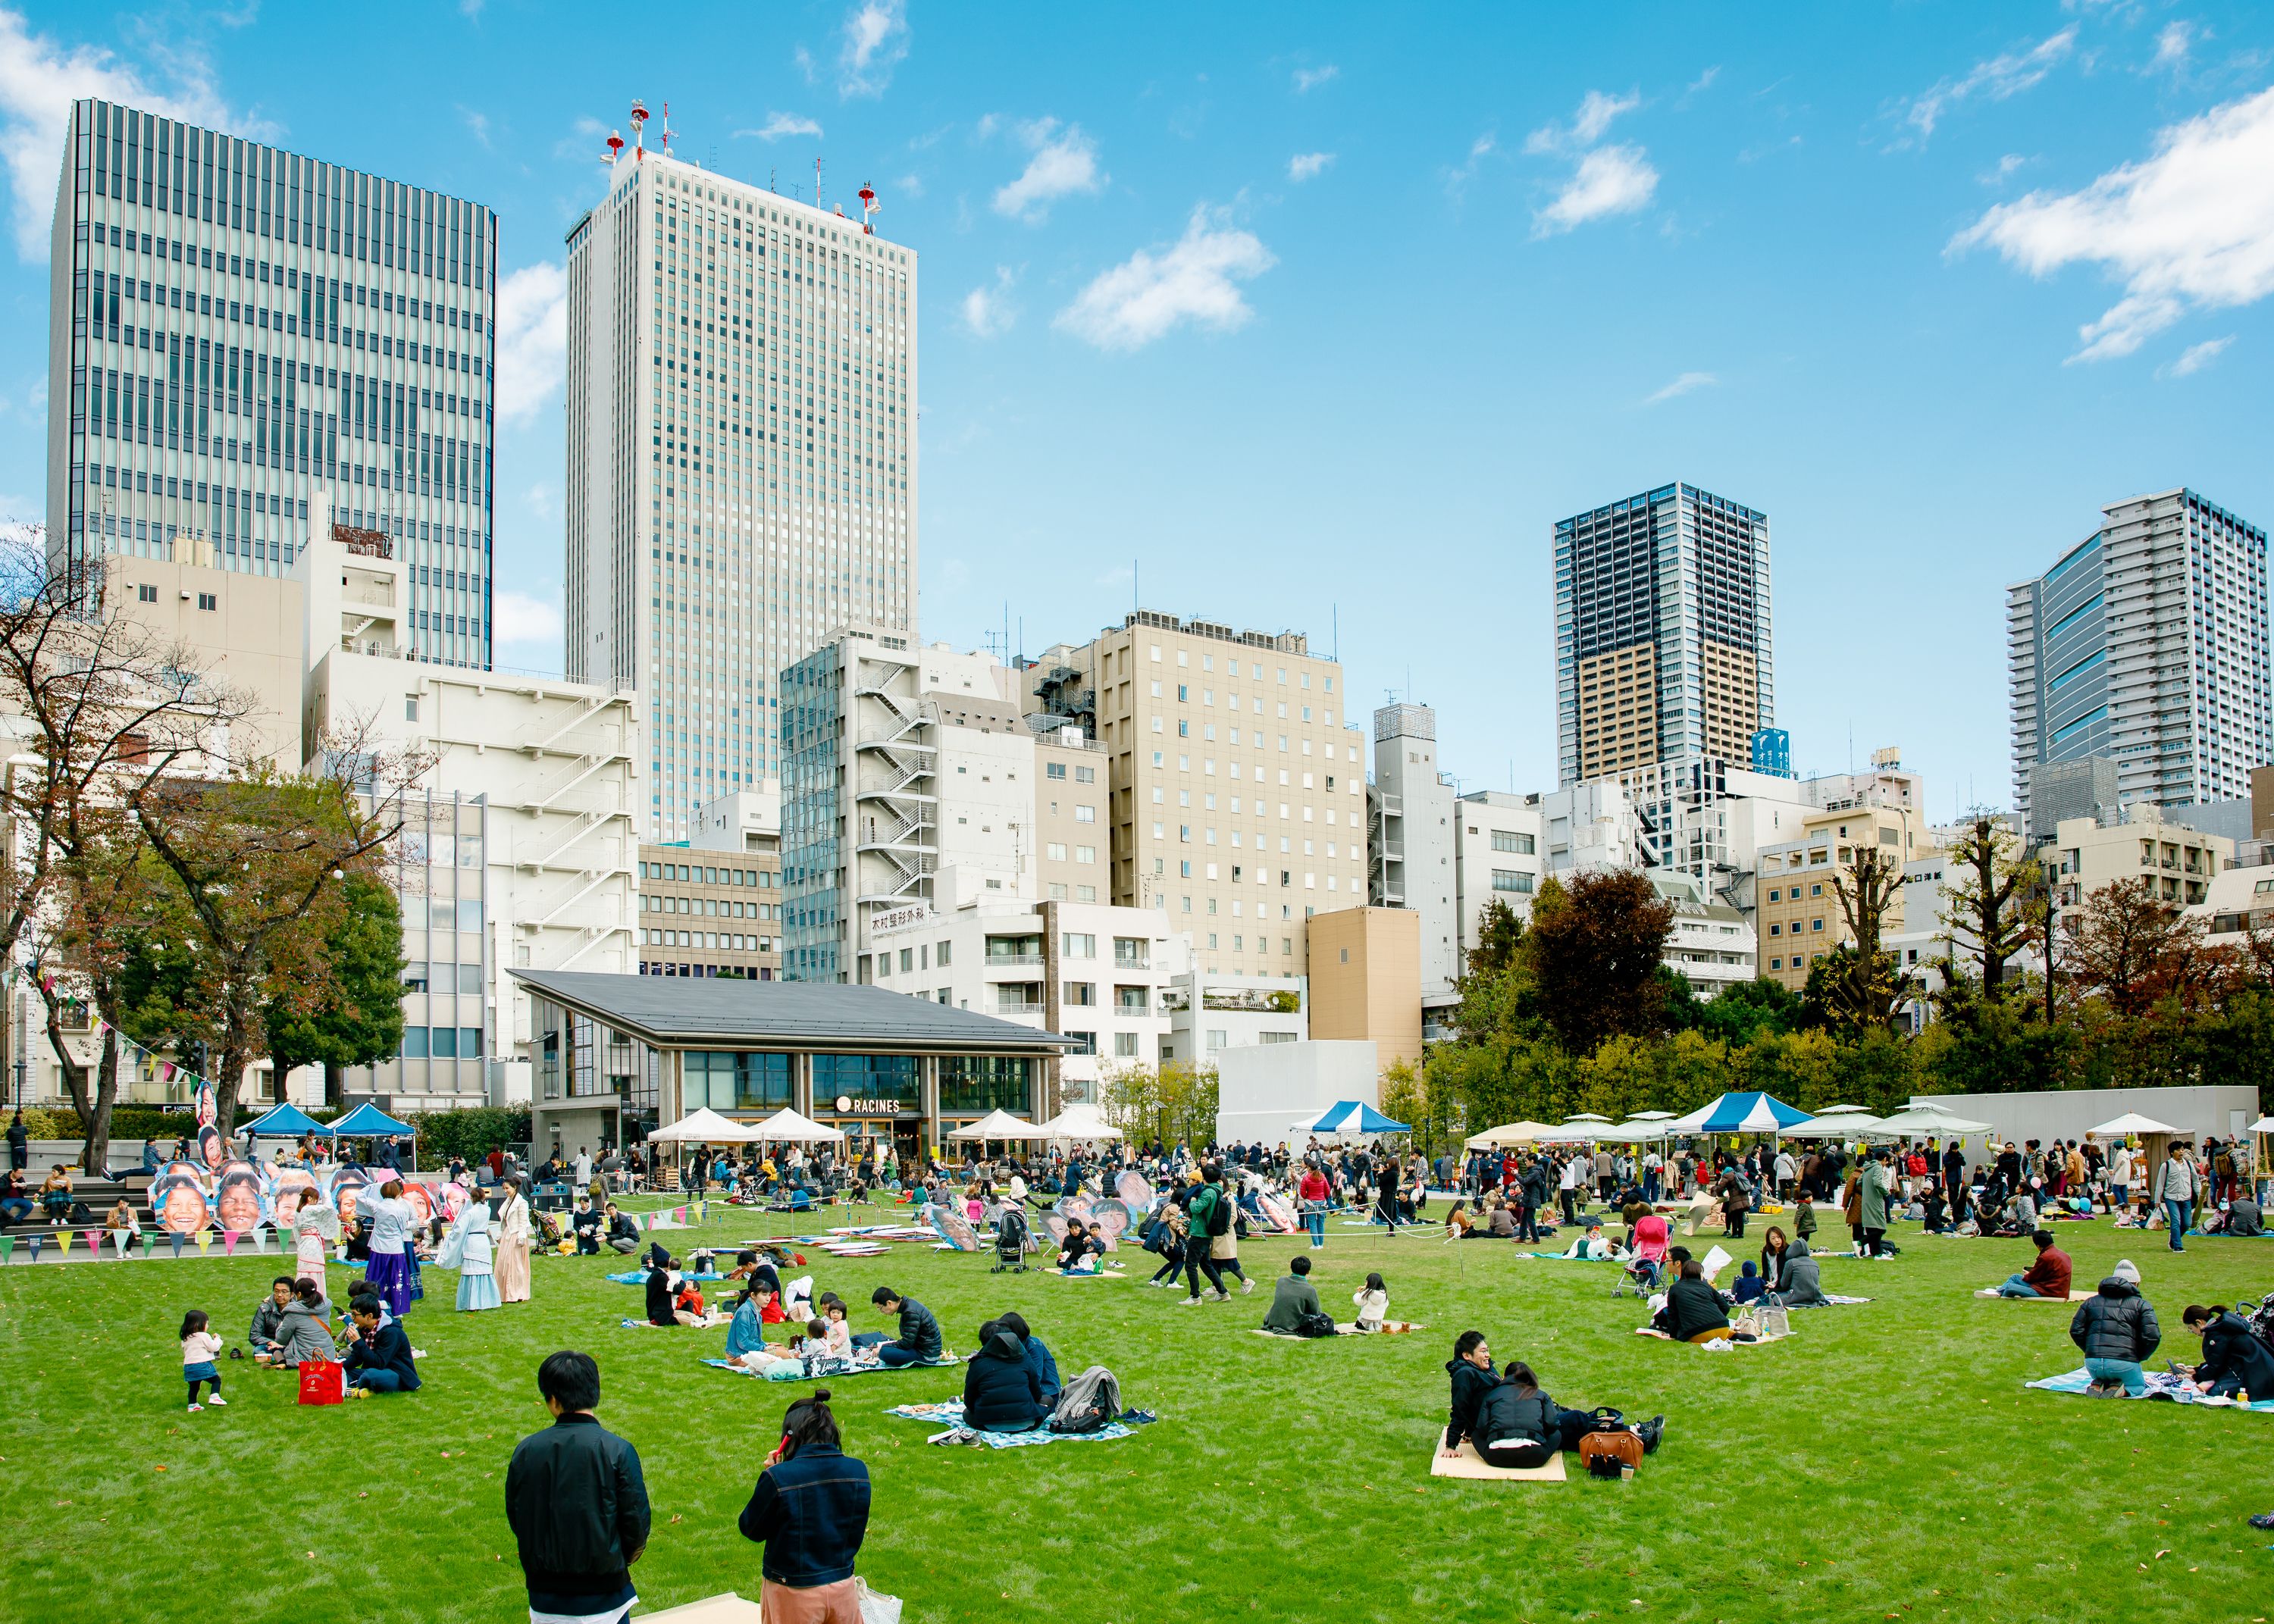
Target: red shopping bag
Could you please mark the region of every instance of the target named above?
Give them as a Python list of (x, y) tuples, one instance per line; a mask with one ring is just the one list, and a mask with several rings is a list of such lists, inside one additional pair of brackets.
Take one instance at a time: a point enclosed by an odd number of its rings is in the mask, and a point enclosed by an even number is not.
[(298, 1402), (304, 1405), (326, 1405), (343, 1403), (344, 1395), (343, 1367), (341, 1364), (328, 1361), (308, 1361), (297, 1366), (299, 1380)]

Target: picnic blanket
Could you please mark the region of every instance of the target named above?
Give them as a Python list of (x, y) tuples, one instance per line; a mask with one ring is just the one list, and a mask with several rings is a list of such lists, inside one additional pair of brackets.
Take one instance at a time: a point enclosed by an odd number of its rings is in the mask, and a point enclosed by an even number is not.
[[(2256, 1399), (2246, 1407), (2231, 1398), (2210, 1396), (2201, 1393), (2183, 1379), (2165, 1372), (2144, 1372), (2148, 1392), (2139, 1396), (2148, 1399), (2225, 1408), (2247, 1408), (2254, 1411), (2274, 1413), (2274, 1398)], [(2028, 1381), (2024, 1387), (2063, 1394), (2083, 1395), (2093, 1380), (2087, 1370), (2081, 1368), (2060, 1374)]]
[(792, 1381), (815, 1380), (828, 1380), (909, 1369), (927, 1368), (956, 1365), (959, 1361), (953, 1358), (918, 1362), (910, 1365), (856, 1365), (850, 1368), (825, 1372), (817, 1376), (808, 1376), (802, 1372), (791, 1373), (787, 1364), (778, 1364), (777, 1370), (757, 1371), (727, 1359), (704, 1357), (700, 1363), (739, 1375), (773, 1381)]
[(1826, 1307), (1840, 1305), (1853, 1305), (1867, 1304), (1873, 1300), (1869, 1297), (1825, 1293), (1822, 1301), (1800, 1304), (1787, 1304), (1788, 1307)]
[[(1730, 1347), (1756, 1346), (1783, 1339), (1783, 1335), (1757, 1336), (1750, 1342), (1740, 1342), (1732, 1338), (1720, 1338)], [(1668, 1334), (1649, 1326), (1636, 1327), (1635, 1335), (1672, 1342), (1676, 1340)], [(1702, 1347), (1706, 1344), (1694, 1344)]]
[[(631, 1285), (644, 1285), (648, 1278), (648, 1271), (643, 1269), (606, 1275), (608, 1282)], [(689, 1274), (681, 1274), (674, 1276), (675, 1280), (698, 1282), (715, 1282), (724, 1279), (723, 1274), (714, 1272)]]
[(1442, 1434), (1430, 1445), (1430, 1477), (1485, 1481), (1568, 1482), (1564, 1454), (1557, 1452), (1543, 1465), (1534, 1468), (1495, 1467), (1482, 1461), (1471, 1441), (1464, 1440), (1457, 1455), (1449, 1458), (1442, 1453)]
[(2007, 1297), (1995, 1288), (1977, 1289), (1974, 1294), (1977, 1297), (1997, 1298), (2007, 1301), (2066, 1302), (2079, 1303), (2090, 1300), (2097, 1295), (2097, 1291), (2080, 1291), (2072, 1289), (2064, 1300), (2040, 1296)]
[(645, 1319), (625, 1318), (620, 1320), (620, 1325), (626, 1328), (660, 1328), (677, 1329), (697, 1328), (716, 1328), (730, 1324), (731, 1316), (722, 1313), (708, 1314), (700, 1327), (683, 1327), (675, 1323), (670, 1326), (658, 1326)]
[[(1363, 1330), (1354, 1322), (1335, 1324), (1335, 1335), (1344, 1336), (1397, 1335), (1426, 1329), (1426, 1326), (1414, 1322), (1399, 1321), (1375, 1331)], [(1251, 1333), (1258, 1335), (1286, 1340), (1308, 1341), (1322, 1341), (1326, 1338), (1305, 1337), (1291, 1332), (1281, 1332), (1257, 1327)]]
[(1090, 1432), (1057, 1433), (1045, 1427), (1015, 1433), (993, 1432), (964, 1427), (962, 1401), (952, 1400), (940, 1402), (896, 1406), (884, 1412), (890, 1416), (941, 1425), (946, 1429), (926, 1440), (936, 1443), (977, 1443), (994, 1448), (1040, 1446), (1068, 1441), (1102, 1441), (1131, 1436), (1135, 1427), (1156, 1419), (1148, 1411), (1126, 1410), (1120, 1418)]

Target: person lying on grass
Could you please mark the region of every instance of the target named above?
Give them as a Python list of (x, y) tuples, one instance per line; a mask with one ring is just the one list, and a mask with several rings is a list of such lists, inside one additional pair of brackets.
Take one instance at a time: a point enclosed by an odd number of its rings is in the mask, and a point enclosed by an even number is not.
[(1666, 1420), (1662, 1414), (1638, 1426), (1560, 1405), (1543, 1391), (1529, 1365), (1512, 1360), (1504, 1372), (1495, 1375), (1485, 1335), (1471, 1329), (1456, 1340), (1454, 1359), (1446, 1366), (1453, 1380), (1452, 1411), (1441, 1448), (1447, 1457), (1457, 1456), (1463, 1440), (1472, 1441), (1480, 1458), (1495, 1467), (1531, 1469), (1543, 1465), (1557, 1452), (1576, 1451), (1588, 1434), (1608, 1431), (1629, 1431), (1641, 1440), (1645, 1454), (1655, 1453), (1663, 1439)]

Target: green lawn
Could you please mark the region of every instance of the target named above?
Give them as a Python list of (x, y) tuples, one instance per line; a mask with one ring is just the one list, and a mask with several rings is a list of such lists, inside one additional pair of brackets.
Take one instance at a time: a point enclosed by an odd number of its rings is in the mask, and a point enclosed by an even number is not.
[[(1001, 1452), (926, 1447), (922, 1425), (884, 1417), (889, 1404), (953, 1395), (960, 1379), (937, 1369), (836, 1382), (850, 1450), (870, 1463), (877, 1502), (861, 1571), (921, 1620), (1099, 1620), (1239, 1616), (1438, 1624), (1471, 1620), (2111, 1620), (2263, 1617), (2274, 1555), (2244, 1516), (2274, 1506), (2274, 1416), (2024, 1392), (2023, 1379), (2074, 1367), (2066, 1308), (1975, 1299), (1969, 1292), (2021, 1267), (2027, 1244), (1919, 1238), (1894, 1263), (1826, 1262), (1826, 1288), (1873, 1296), (1871, 1305), (1796, 1313), (1794, 1339), (1721, 1356), (1631, 1335), (1638, 1304), (1609, 1297), (1613, 1268), (1532, 1260), (1483, 1241), (1455, 1247), (1332, 1227), (1314, 1278), (1337, 1309), (1372, 1267), (1388, 1274), (1394, 1312), (1430, 1326), (1419, 1335), (1299, 1344), (1249, 1336), (1291, 1240), (1246, 1245), (1258, 1297), (1190, 1310), (1138, 1285), (988, 1274), (989, 1259), (897, 1246), (886, 1259), (814, 1259), (817, 1282), (860, 1303), (882, 1282), (929, 1303), (961, 1350), (990, 1312), (1019, 1307), (1072, 1372), (1102, 1362), (1162, 1421), (1126, 1440)], [(525, 1616), (500, 1494), (513, 1443), (544, 1422), (532, 1373), (545, 1352), (576, 1345), (601, 1361), (604, 1421), (639, 1447), (658, 1516), (636, 1581), (651, 1608), (757, 1584), (757, 1554), (734, 1526), (794, 1387), (731, 1377), (697, 1364), (725, 1334), (620, 1329), (640, 1294), (599, 1278), (616, 1259), (538, 1259), (533, 1304), (461, 1320), (447, 1308), (456, 1277), (429, 1270), (430, 1299), (410, 1316), (426, 1386), (415, 1395), (303, 1410), (290, 1376), (227, 1364), (229, 1409), (183, 1414), (175, 1329), (192, 1305), (237, 1339), (275, 1264), (271, 1258), (0, 1269), (0, 1525), (7, 1529), (6, 1617), (46, 1620), (104, 1616), (304, 1622), (341, 1611), (408, 1620), (501, 1620)], [(1667, 1446), (1630, 1484), (1477, 1485), (1427, 1477), (1452, 1335), (1472, 1325), (1535, 1366), (1558, 1399), (1669, 1416)], [(2082, 1282), (2135, 1257), (2175, 1355), (2189, 1353), (2180, 1307), (2274, 1289), (2274, 1244), (2195, 1239), (2184, 1257), (2102, 1223), (2062, 1226)], [(704, 1237), (726, 1244), (782, 1224), (713, 1207)]]

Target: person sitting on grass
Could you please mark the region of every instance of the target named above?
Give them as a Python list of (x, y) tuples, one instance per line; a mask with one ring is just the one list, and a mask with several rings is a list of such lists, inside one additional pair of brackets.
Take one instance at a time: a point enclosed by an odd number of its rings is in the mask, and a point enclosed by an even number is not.
[(879, 1286), (872, 1293), (871, 1303), (882, 1314), (897, 1319), (897, 1338), (889, 1342), (882, 1333), (862, 1333), (853, 1338), (856, 1345), (875, 1346), (881, 1364), (893, 1369), (920, 1363), (938, 1363), (944, 1358), (944, 1341), (937, 1318), (922, 1303), (901, 1296), (891, 1288)]
[(247, 1341), (256, 1359), (266, 1362), (282, 1344), (280, 1327), (286, 1311), (295, 1300), (296, 1280), (292, 1277), (281, 1275), (273, 1280), (270, 1292), (256, 1307), (251, 1323)]
[(1780, 1269), (1778, 1291), (1787, 1307), (1824, 1306), (1831, 1305), (1821, 1287), (1820, 1266), (1803, 1241), (1794, 1241)]
[(682, 1279), (672, 1303), (674, 1317), (679, 1325), (692, 1327), (701, 1327), (707, 1323), (704, 1300), (698, 1284), (691, 1279)]
[(675, 1266), (667, 1255), (661, 1259), (651, 1259), (644, 1284), (645, 1304), (649, 1323), (659, 1327), (670, 1327), (681, 1323), (674, 1311), (671, 1270)]
[(1312, 1261), (1307, 1255), (1298, 1253), (1289, 1260), (1289, 1274), (1280, 1278), (1275, 1285), (1273, 1301), (1262, 1324), (1262, 1329), (1284, 1335), (1297, 1334), (1304, 1315), (1324, 1316), (1317, 1289), (1308, 1280)]
[(1789, 1243), (1781, 1227), (1771, 1225), (1765, 1234), (1759, 1263), (1764, 1293), (1782, 1290), (1783, 1269), (1790, 1253)]
[(571, 1222), (576, 1240), (576, 1251), (578, 1255), (595, 1255), (600, 1251), (600, 1237), (603, 1215), (592, 1208), (589, 1195), (579, 1194)]
[(2073, 1266), (2070, 1257), (2055, 1245), (2052, 1233), (2039, 1228), (2029, 1236), (2037, 1249), (2035, 1259), (2025, 1272), (2010, 1276), (1997, 1288), (1997, 1295), (2006, 1297), (2037, 1297), (2067, 1300), (2071, 1289)]
[(1679, 1274), (1668, 1291), (1665, 1330), (1674, 1341), (1697, 1342), (1729, 1336), (1730, 1324), (1721, 1294), (1705, 1279), (1701, 1263), (1694, 1258), (1682, 1261)]
[(1020, 1336), (997, 1320), (989, 1320), (979, 1327), (979, 1350), (968, 1363), (963, 1391), (964, 1425), (975, 1430), (999, 1432), (1025, 1432), (1039, 1427), (1048, 1414), (1041, 1401), (1039, 1383)]
[(2197, 1391), (2210, 1395), (2233, 1397), (2248, 1393), (2254, 1402), (2274, 1398), (2274, 1357), (2253, 1333), (2247, 1320), (2221, 1304), (2188, 1306), (2183, 1312), (2183, 1323), (2202, 1338), (2202, 1357), (2191, 1374)]
[(1102, 1259), (1102, 1247), (1081, 1223), (1069, 1223), (1066, 1234), (1058, 1248), (1058, 1265), (1062, 1274), (1078, 1272), (1093, 1273), (1100, 1267), (1100, 1263), (1089, 1263), (1084, 1267), (1086, 1260), (1095, 1257)]
[(355, 1299), (349, 1307), (353, 1330), (343, 1356), (349, 1396), (364, 1398), (373, 1393), (385, 1394), (416, 1391), (421, 1385), (409, 1341), (399, 1322), (381, 1325), (381, 1303), (375, 1296)]
[(1589, 1434), (1608, 1431), (1630, 1431), (1641, 1440), (1645, 1454), (1654, 1453), (1662, 1440), (1666, 1418), (1660, 1414), (1639, 1426), (1599, 1419), (1593, 1411), (1566, 1409), (1544, 1392), (1528, 1364), (1511, 1360), (1498, 1382), (1484, 1391), (1473, 1435), (1479, 1457), (1490, 1466), (1535, 1470), (1560, 1452), (1576, 1451)]
[(1566, 1259), (1585, 1260), (1603, 1260), (1613, 1257), (1613, 1247), (1604, 1233), (1600, 1217), (1592, 1217), (1587, 1220), (1585, 1234), (1575, 1239), (1562, 1255)]
[(621, 1255), (629, 1256), (638, 1251), (637, 1229), (629, 1217), (610, 1202), (606, 1205), (606, 1243), (609, 1249)]
[(2091, 1380), (2086, 1392), (2092, 1396), (2142, 1395), (2148, 1391), (2142, 1364), (2160, 1344), (2160, 1328), (2154, 1312), (2140, 1291), (2135, 1278), (2127, 1279), (2120, 1272), (2102, 1281), (2095, 1294), (2080, 1305), (2072, 1318), (2070, 1337), (2085, 1357), (2085, 1368)]
[(1475, 1329), (1462, 1332), (1454, 1343), (1453, 1357), (1444, 1366), (1450, 1379), (1450, 1402), (1448, 1423), (1442, 1440), (1442, 1453), (1449, 1458), (1457, 1456), (1463, 1443), (1477, 1437), (1482, 1406), (1487, 1395), (1501, 1380), (1493, 1363), (1485, 1334)]
[(1757, 1301), (1764, 1295), (1766, 1285), (1764, 1279), (1759, 1274), (1753, 1261), (1746, 1260), (1741, 1265), (1741, 1275), (1734, 1284), (1732, 1295), (1736, 1304), (1743, 1304)]
[(330, 1322), (331, 1306), (313, 1281), (305, 1279), (296, 1282), (293, 1295), (280, 1318), (277, 1339), (270, 1350), (256, 1355), (258, 1361), (271, 1367), (291, 1369), (309, 1361), (331, 1362), (336, 1350)]
[(1016, 1335), (1022, 1342), (1027, 1361), (1035, 1374), (1041, 1403), (1046, 1411), (1054, 1410), (1063, 1389), (1062, 1380), (1053, 1356), (1043, 1341), (1032, 1332), (1023, 1316), (1014, 1311), (1003, 1313), (997, 1321), (999, 1327)]

